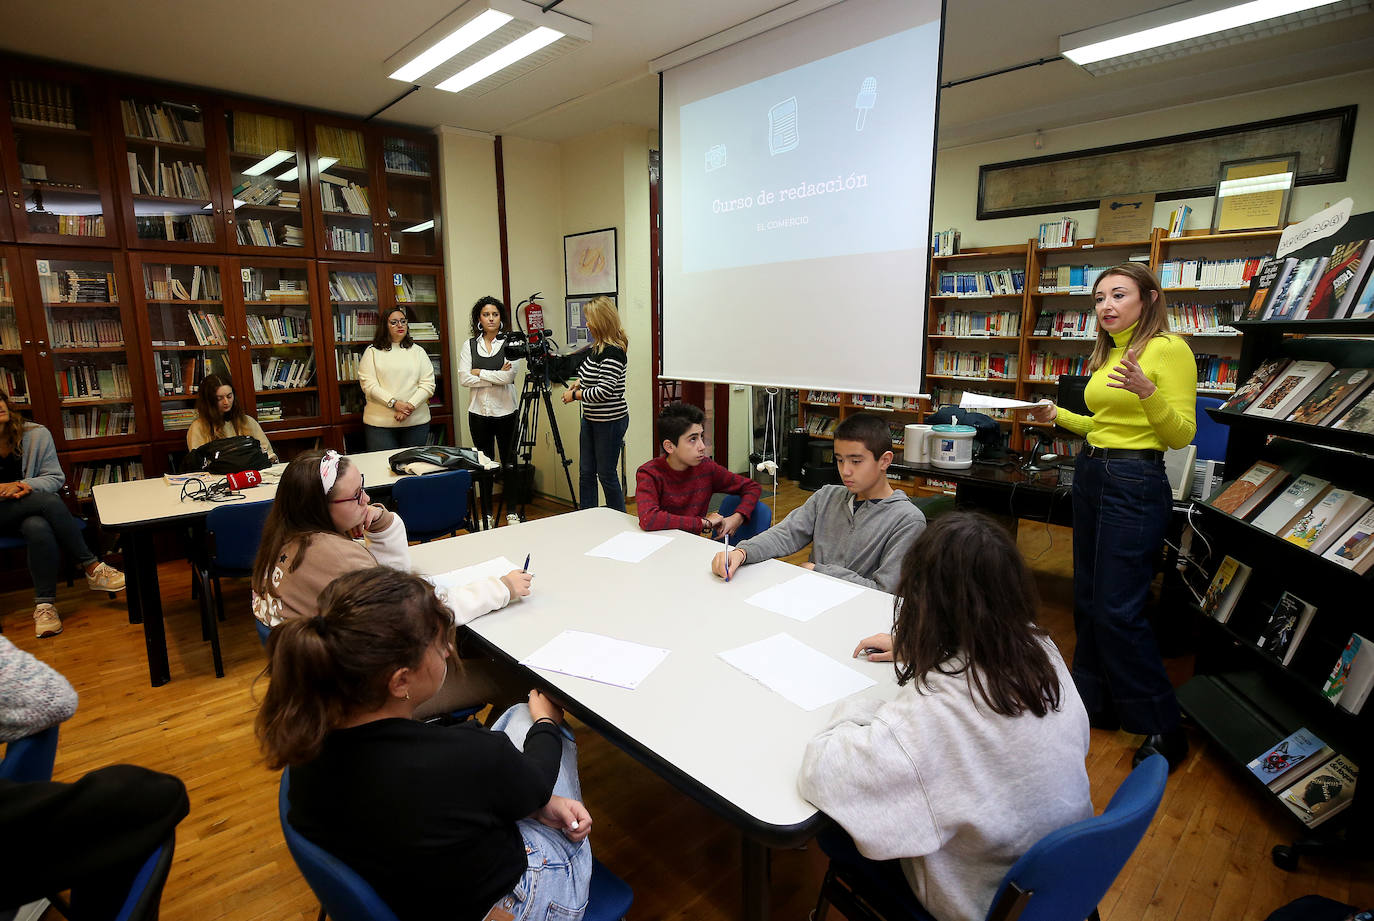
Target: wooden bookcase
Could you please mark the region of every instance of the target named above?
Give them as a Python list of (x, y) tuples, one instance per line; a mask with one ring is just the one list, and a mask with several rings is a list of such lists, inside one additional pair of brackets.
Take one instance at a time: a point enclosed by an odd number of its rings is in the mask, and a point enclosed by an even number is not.
[(222, 108), (220, 161), (227, 188), (223, 198), (227, 228), (224, 237), (231, 253), (284, 256), (313, 256), (317, 253), (307, 160), (305, 120), (301, 111), (240, 100), (226, 100)]

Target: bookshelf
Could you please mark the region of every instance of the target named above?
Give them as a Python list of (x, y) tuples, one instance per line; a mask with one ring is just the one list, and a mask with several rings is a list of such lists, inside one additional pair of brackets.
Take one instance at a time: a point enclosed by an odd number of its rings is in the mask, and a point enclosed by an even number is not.
[(318, 279), (311, 262), (270, 257), (243, 257), (231, 260), (229, 294), (232, 303), (238, 338), (236, 380), (244, 383), (235, 387), (247, 410), (255, 416), (269, 435), (276, 431), (324, 425), (327, 409), (321, 384), (325, 352), (316, 283)]
[[(2, 157), (0, 157), (0, 243), (9, 243), (14, 241), (14, 234), (11, 216), (11, 210), (22, 210), (22, 202), (18, 194), (11, 196), (8, 186)], [(5, 104), (0, 96), (0, 109)]]
[(233, 101), (226, 103), (222, 118), (221, 161), (227, 187), (225, 195), (226, 241), (231, 252), (262, 255), (314, 255), (316, 251), (312, 227), (303, 114), (279, 107)]
[(27, 414), (32, 414), (34, 407), (29, 383), (38, 379), (32, 365), (36, 356), (32, 344), (36, 338), (29, 323), (29, 315), (25, 307), (27, 299), (22, 290), (22, 273), (19, 268), (17, 251), (12, 247), (0, 247), (0, 389), (9, 396), (11, 404)]
[(381, 134), (383, 199), (387, 206), (387, 254), (393, 259), (409, 262), (434, 263), (443, 261), (439, 246), (439, 218), (434, 204), (439, 200), (437, 144), (433, 135), (405, 132), (389, 129)]

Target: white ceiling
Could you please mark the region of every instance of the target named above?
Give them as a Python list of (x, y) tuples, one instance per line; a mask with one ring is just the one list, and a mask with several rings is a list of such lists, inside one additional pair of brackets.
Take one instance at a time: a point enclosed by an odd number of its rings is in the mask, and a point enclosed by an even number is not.
[[(405, 91), (405, 85), (388, 79), (385, 60), (462, 4), (452, 0), (8, 0), (0, 1), (0, 49), (363, 117), (381, 109)], [(658, 84), (646, 62), (782, 5), (776, 0), (566, 0), (557, 9), (594, 25), (593, 42), (484, 96), (471, 98), (423, 88), (385, 110), (380, 119), (424, 126), (446, 125), (493, 133), (560, 141), (620, 122), (656, 127)], [(940, 147), (949, 147), (1374, 68), (1374, 12), (1294, 33), (1208, 52), (1179, 61), (1095, 78), (1064, 60), (947, 89), (941, 99)], [(1168, 0), (948, 0), (943, 75), (947, 82), (1058, 54), (1058, 36), (1163, 6)]]

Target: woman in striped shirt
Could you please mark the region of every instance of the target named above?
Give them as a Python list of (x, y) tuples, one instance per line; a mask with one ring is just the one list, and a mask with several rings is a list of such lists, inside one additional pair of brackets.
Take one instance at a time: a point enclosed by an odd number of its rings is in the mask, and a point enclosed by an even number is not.
[(577, 384), (571, 386), (562, 396), (564, 404), (578, 399), (584, 403), (580, 437), (579, 508), (597, 507), (597, 480), (601, 484), (606, 506), (624, 512), (625, 508), (624, 494), (618, 477), (617, 466), (629, 418), (625, 390), (628, 338), (620, 322), (616, 306), (607, 296), (595, 298), (586, 308), (585, 316), (593, 344), (591, 354), (581, 363)]

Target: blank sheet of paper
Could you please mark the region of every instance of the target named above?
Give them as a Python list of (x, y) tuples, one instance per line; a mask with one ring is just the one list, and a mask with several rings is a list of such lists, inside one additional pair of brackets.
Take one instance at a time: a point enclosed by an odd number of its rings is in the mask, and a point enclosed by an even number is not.
[(671, 541), (673, 536), (640, 533), (636, 532), (624, 532), (611, 538), (594, 548), (586, 552), (586, 556), (601, 557), (631, 563), (638, 563)]
[(1046, 400), (1031, 402), (1008, 398), (972, 393), (965, 393), (961, 398), (958, 405), (962, 408), (973, 409), (1016, 409), (1027, 408), (1050, 402)]
[(812, 711), (875, 685), (874, 680), (847, 667), (785, 633), (780, 633), (759, 641), (719, 653), (720, 658), (806, 711)]
[(504, 557), (499, 557), (485, 562), (440, 574), (424, 577), (438, 589), (446, 591), (486, 578), (494, 577), (498, 578), (518, 568), (511, 561)]
[(821, 613), (862, 593), (864, 587), (810, 572), (806, 572), (790, 580), (760, 591), (746, 599), (746, 603), (803, 622), (809, 621)]
[(566, 630), (520, 661), (526, 667), (554, 672), (633, 690), (664, 660), (669, 650), (575, 630)]

